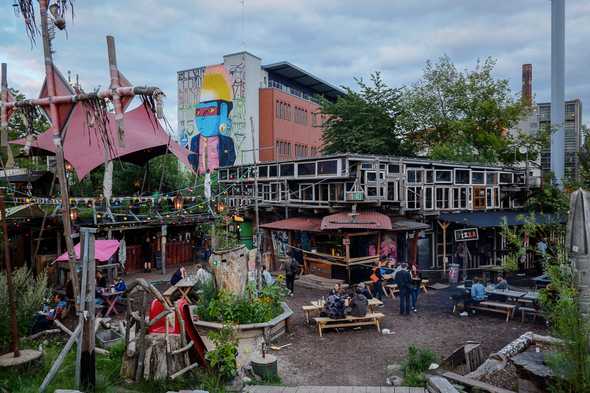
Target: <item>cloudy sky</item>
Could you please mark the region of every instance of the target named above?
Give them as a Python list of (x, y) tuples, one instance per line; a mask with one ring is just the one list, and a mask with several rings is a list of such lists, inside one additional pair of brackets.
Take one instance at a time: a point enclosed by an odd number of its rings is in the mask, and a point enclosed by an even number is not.
[[(109, 33), (116, 37), (119, 67), (131, 82), (140, 85), (157, 85), (167, 94), (166, 111), (172, 123), (176, 125), (176, 70), (221, 62), (224, 54), (246, 49), (263, 59), (263, 64), (287, 60), (336, 85), (354, 85), (353, 77), (364, 77), (378, 69), (392, 86), (404, 86), (419, 78), (426, 60), (448, 54), (459, 68), (473, 67), (478, 58), (490, 56), (497, 58), (496, 76), (509, 79), (515, 94), (520, 93), (521, 63), (533, 63), (534, 91), (537, 102), (549, 100), (550, 93), (550, 0), (329, 0), (246, 0), (243, 9), (241, 0), (135, 0), (123, 1), (111, 0), (91, 1), (77, 0), (75, 4), (75, 20), (68, 19), (68, 39), (59, 31), (54, 45), (56, 63), (65, 75), (68, 70), (78, 75), (85, 90), (108, 86), (108, 74), (105, 37)], [(42, 78), (42, 49), (40, 45), (32, 48), (25, 34), (23, 21), (12, 13), (12, 1), (4, 0), (0, 8), (0, 61), (9, 63), (9, 84), (31, 96), (37, 95)], [(590, 77), (587, 70), (590, 60), (590, 0), (566, 0), (566, 99), (580, 97), (585, 103), (584, 123), (590, 123)]]

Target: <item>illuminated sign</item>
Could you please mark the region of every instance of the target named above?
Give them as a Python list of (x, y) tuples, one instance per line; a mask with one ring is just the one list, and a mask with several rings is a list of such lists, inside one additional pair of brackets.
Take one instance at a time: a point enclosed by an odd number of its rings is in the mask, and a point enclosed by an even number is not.
[(466, 229), (462, 229), (456, 230), (454, 231), (455, 235), (455, 241), (468, 241), (477, 240), (479, 239), (478, 234), (478, 228), (464, 228)]

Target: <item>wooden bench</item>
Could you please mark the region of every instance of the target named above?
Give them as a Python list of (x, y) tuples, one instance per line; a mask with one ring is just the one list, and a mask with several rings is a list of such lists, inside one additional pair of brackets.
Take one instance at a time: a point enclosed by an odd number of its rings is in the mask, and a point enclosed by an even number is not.
[(467, 308), (493, 312), (504, 314), (506, 315), (506, 322), (508, 322), (513, 315), (516, 305), (509, 304), (491, 301), (481, 301), (480, 303), (474, 304), (466, 305)]
[(533, 316), (533, 321), (535, 321), (537, 316), (539, 316), (544, 318), (544, 315), (541, 310), (537, 309), (538, 308), (521, 306), (517, 309), (521, 312), (521, 322), (524, 322), (527, 314)]
[(325, 317), (318, 317), (314, 318), (315, 321), (318, 327), (318, 332), (320, 337), (322, 337), (322, 333), (324, 329), (335, 328), (353, 327), (357, 327), (371, 325), (375, 325), (377, 329), (380, 333), (380, 319), (384, 319), (384, 314), (380, 313), (370, 313), (362, 317), (356, 317), (348, 315), (344, 318), (340, 319), (333, 319)]
[[(387, 296), (389, 296), (393, 299), (395, 299), (396, 295), (399, 294), (399, 290), (397, 284), (387, 284), (385, 285), (384, 286), (384, 290)], [(420, 288), (424, 293), (428, 293), (427, 284), (428, 286), (429, 280), (424, 279), (421, 283)]]
[(321, 309), (313, 305), (305, 305), (301, 307), (304, 312), (305, 316), (305, 320), (306, 324), (309, 324), (310, 322), (310, 314), (313, 313), (319, 313)]

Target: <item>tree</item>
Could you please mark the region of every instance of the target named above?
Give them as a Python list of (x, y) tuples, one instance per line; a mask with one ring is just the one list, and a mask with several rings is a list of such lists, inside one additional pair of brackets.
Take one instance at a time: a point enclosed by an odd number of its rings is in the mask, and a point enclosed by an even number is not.
[(490, 163), (511, 163), (524, 160), (518, 152), (518, 146), (527, 145), (530, 159), (540, 151), (541, 145), (534, 137), (519, 135), (513, 136), (508, 133), (509, 129), (513, 128), (526, 112), (525, 104), (513, 98), (507, 80), (495, 79), (492, 74), (496, 60), (489, 58), (478, 62), (474, 70), (458, 71), (448, 56), (443, 56), (435, 63), (427, 60), (422, 79), (404, 90), (403, 99), (402, 123), (407, 132), (415, 134), (420, 149), (432, 159), (445, 159), (461, 161), (474, 161)]
[(358, 78), (354, 78), (359, 88), (358, 92), (344, 86), (345, 95), (338, 98), (336, 102), (332, 102), (325, 100), (321, 100), (320, 113), (324, 116), (323, 131), (324, 154), (339, 153), (349, 153), (395, 155), (407, 155), (414, 152), (412, 138), (407, 138), (398, 122), (401, 109), (401, 90), (387, 86), (378, 71), (370, 76), (371, 85)]

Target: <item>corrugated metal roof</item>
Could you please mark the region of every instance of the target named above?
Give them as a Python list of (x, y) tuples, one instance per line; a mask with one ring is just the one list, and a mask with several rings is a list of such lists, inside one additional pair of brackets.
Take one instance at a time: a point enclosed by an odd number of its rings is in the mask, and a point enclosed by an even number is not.
[(392, 223), (390, 218), (382, 213), (374, 212), (359, 212), (355, 213), (341, 212), (323, 217), (321, 224), (321, 230), (346, 229), (364, 229), (387, 230), (392, 230)]
[(320, 218), (308, 217), (294, 217), (290, 218), (260, 225), (261, 228), (279, 230), (305, 231), (308, 232), (321, 232), (321, 224), (322, 220)]

